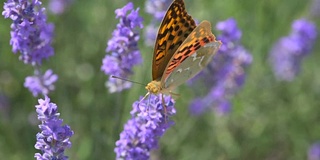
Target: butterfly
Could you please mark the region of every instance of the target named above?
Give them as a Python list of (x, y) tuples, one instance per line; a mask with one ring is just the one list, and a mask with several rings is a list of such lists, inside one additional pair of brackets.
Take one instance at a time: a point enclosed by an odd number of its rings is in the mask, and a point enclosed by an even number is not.
[(174, 0), (167, 11), (159, 28), (155, 44), (153, 57), (152, 70), (152, 81), (145, 87), (148, 91), (147, 95), (160, 93), (175, 96), (176, 94), (172, 92), (175, 88), (192, 78), (204, 68), (205, 68), (219, 49), (222, 43), (220, 41), (216, 41), (214, 36), (211, 31), (211, 24), (207, 21), (203, 21), (197, 26), (191, 16), (186, 12), (184, 2), (183, 0)]

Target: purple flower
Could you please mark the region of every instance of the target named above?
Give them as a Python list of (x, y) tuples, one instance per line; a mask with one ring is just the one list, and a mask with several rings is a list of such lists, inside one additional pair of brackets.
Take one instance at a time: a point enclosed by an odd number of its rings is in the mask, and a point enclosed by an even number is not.
[(220, 34), (217, 38), (222, 41), (223, 44), (220, 49), (220, 52), (228, 52), (229, 48), (233, 48), (236, 44), (241, 39), (242, 33), (237, 26), (235, 19), (231, 18), (224, 21), (220, 22), (219, 21), (216, 25), (217, 30), (222, 31), (221, 36)]
[(150, 24), (146, 27), (144, 35), (145, 39), (145, 44), (149, 46), (155, 45), (154, 44), (155, 41), (159, 23), (161, 22), (168, 8), (172, 2), (171, 0), (147, 0), (145, 3), (145, 11), (151, 15), (152, 15), (152, 20)]
[(319, 18), (320, 16), (320, 0), (313, 0), (313, 3), (312, 1), (310, 12), (311, 16), (316, 17), (314, 18)]
[(161, 21), (163, 18), (169, 6), (172, 2), (173, 1), (167, 0), (147, 0), (145, 4), (146, 8), (145, 6), (145, 11), (153, 16), (157, 21)]
[(10, 110), (11, 110), (9, 98), (2, 92), (0, 92), (0, 115), (1, 119), (3, 122), (8, 121), (9, 121), (10, 117), (9, 119), (10, 115)]
[(320, 143), (318, 142), (316, 143), (315, 143), (309, 148), (308, 155), (308, 160), (320, 160)]
[(66, 9), (73, 1), (74, 0), (50, 0), (49, 5), (49, 10), (54, 14), (62, 14)]
[(124, 130), (120, 134), (120, 139), (116, 143), (116, 147), (114, 150), (118, 159), (135, 160), (135, 159), (144, 160), (150, 159), (150, 151), (157, 148), (159, 139), (169, 127), (175, 123), (168, 118), (175, 115), (176, 111), (174, 107), (174, 100), (169, 96), (164, 96), (165, 108), (163, 108), (162, 95), (155, 95), (151, 94), (149, 97), (143, 100), (137, 101), (133, 104), (133, 110), (130, 112), (132, 117), (124, 126)]
[(191, 102), (190, 107), (190, 112), (195, 115), (200, 115), (204, 113), (207, 109), (211, 108), (215, 110), (219, 114), (228, 114), (231, 110), (231, 105), (230, 100), (234, 94), (238, 92), (241, 87), (244, 83), (246, 78), (245, 68), (246, 68), (251, 64), (252, 60), (252, 56), (240, 43), (241, 36), (241, 32), (237, 26), (237, 23), (233, 18), (217, 23), (216, 28), (222, 32), (217, 38), (217, 39), (221, 40), (223, 44), (217, 54), (213, 59), (206, 69), (188, 83), (190, 84), (203, 85), (197, 88), (210, 88), (207, 95), (201, 98), (197, 98)]
[(43, 59), (46, 59), (54, 54), (53, 48), (51, 47), (51, 43), (52, 39), (54, 26), (51, 24), (47, 24), (47, 20), (46, 16), (44, 12), (45, 8), (41, 7), (41, 2), (38, 0), (32, 0), (31, 2), (27, 0), (8, 0), (4, 5), (4, 10), (2, 14), (5, 18), (9, 18), (13, 20), (11, 27), (12, 31), (10, 32), (11, 36), (10, 44), (12, 45), (14, 53), (20, 51), (20, 60), (27, 64), (37, 65), (41, 65)]
[(38, 96), (38, 94), (46, 95), (55, 88), (53, 84), (57, 81), (58, 77), (56, 74), (53, 74), (53, 71), (49, 69), (42, 75), (39, 70), (38, 72), (36, 69), (34, 76), (30, 76), (26, 77), (25, 81), (24, 86), (29, 89), (30, 93), (31, 91), (34, 97)]
[(44, 100), (40, 99), (38, 100), (39, 104), (35, 106), (38, 114), (38, 119), (43, 123), (39, 127), (41, 130), (41, 132), (37, 134), (37, 141), (35, 145), (35, 149), (41, 150), (42, 153), (36, 153), (34, 157), (38, 160), (66, 160), (69, 158), (63, 154), (66, 148), (70, 148), (71, 146), (70, 138), (74, 133), (68, 125), (62, 125), (63, 120), (59, 118), (60, 114), (58, 112), (56, 104), (50, 102), (50, 99), (46, 96)]
[(150, 23), (149, 25), (145, 27), (144, 38), (145, 39), (144, 43), (148, 46), (153, 46), (155, 43), (156, 38), (158, 30), (158, 25), (157, 27), (154, 23)]
[[(141, 64), (142, 60), (140, 52), (138, 48), (139, 33), (139, 29), (143, 28), (142, 22), (143, 20), (138, 14), (139, 8), (135, 10), (133, 8), (133, 3), (130, 2), (122, 8), (115, 10), (116, 18), (119, 18), (120, 21), (116, 28), (113, 32), (112, 37), (108, 42), (107, 50), (105, 51), (112, 54), (107, 54), (103, 60), (103, 65), (102, 63), (101, 70), (107, 75), (114, 75), (119, 77), (126, 78), (133, 74), (132, 68), (136, 65)], [(109, 88), (109, 92), (119, 92), (123, 90), (131, 87), (131, 83), (121, 80), (119, 80), (109, 77), (109, 81), (107, 83), (107, 87)]]
[(304, 57), (311, 53), (312, 48), (317, 37), (317, 31), (316, 27), (313, 23), (308, 21), (304, 19), (300, 19), (293, 22), (292, 27), (292, 31), (289, 36), (281, 38), (273, 47), (270, 53), (270, 61), (272, 65), (274, 74), (278, 80), (288, 81), (292, 81), (298, 74), (300, 70), (300, 65)]
[(26, 64), (31, 64), (35, 69), (35, 75), (26, 78), (24, 86), (30, 90), (34, 94), (32, 95), (36, 96), (41, 93), (46, 95), (50, 91), (54, 89), (53, 83), (57, 80), (57, 75), (53, 74), (51, 70), (46, 71), (45, 75), (41, 75), (39, 68), (41, 66), (43, 59), (47, 59), (54, 54), (53, 48), (51, 47), (51, 43), (53, 35), (53, 31), (54, 27), (52, 24), (47, 24), (47, 19), (45, 13), (45, 8), (41, 7), (41, 1), (37, 0), (27, 1), (29, 0), (8, 0), (4, 5), (4, 10), (2, 14), (5, 18), (9, 18), (14, 21), (11, 25), (11, 38), (10, 43), (13, 47), (12, 51), (15, 53), (19, 51), (20, 53), (19, 59), (23, 61)]

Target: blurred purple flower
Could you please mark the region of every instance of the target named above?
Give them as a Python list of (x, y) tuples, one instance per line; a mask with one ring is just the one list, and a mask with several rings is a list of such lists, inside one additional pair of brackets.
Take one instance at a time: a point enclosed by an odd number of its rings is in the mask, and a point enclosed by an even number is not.
[(56, 74), (53, 74), (53, 71), (49, 69), (43, 75), (38, 71), (36, 70), (34, 76), (30, 76), (26, 77), (25, 81), (24, 86), (29, 89), (30, 93), (31, 91), (34, 97), (38, 96), (38, 94), (46, 95), (50, 93), (48, 92), (51, 91), (55, 88), (53, 84), (57, 81), (58, 77)]
[(73, 3), (73, 0), (50, 0), (49, 5), (49, 7), (48, 5), (50, 11), (54, 14), (62, 14), (71, 3)]
[(156, 20), (160, 22), (163, 18), (169, 6), (172, 2), (173, 1), (167, 0), (147, 0), (145, 3), (145, 11), (153, 16)]
[(155, 25), (155, 23), (150, 23), (149, 25), (145, 27), (144, 36), (144, 41), (145, 45), (149, 46), (153, 46), (155, 43), (156, 38), (158, 30), (158, 26)]
[(58, 109), (56, 104), (50, 102), (50, 99), (46, 96), (44, 100), (40, 99), (38, 100), (39, 104), (35, 106), (38, 114), (38, 119), (43, 123), (39, 125), (41, 132), (37, 134), (37, 141), (35, 145), (35, 149), (41, 150), (42, 153), (36, 153), (34, 157), (38, 160), (66, 160), (69, 158), (63, 154), (66, 148), (71, 148), (70, 138), (74, 133), (68, 125), (62, 125), (63, 120), (59, 119), (60, 113), (58, 113)]
[[(130, 2), (122, 8), (115, 10), (116, 18), (119, 18), (120, 21), (116, 28), (113, 32), (112, 37), (108, 42), (108, 45), (106, 51), (112, 54), (107, 54), (103, 60), (103, 65), (102, 63), (101, 70), (107, 75), (113, 75), (125, 78), (133, 74), (132, 68), (136, 65), (142, 63), (142, 58), (140, 52), (138, 48), (139, 33), (139, 29), (143, 28), (142, 22), (143, 20), (138, 14), (139, 8), (135, 10), (133, 8), (133, 3)], [(123, 90), (131, 87), (131, 83), (121, 80), (119, 80), (109, 77), (109, 81), (107, 83), (107, 87), (109, 88), (109, 92), (119, 92)]]
[(2, 92), (0, 92), (0, 114), (1, 120), (2, 122), (10, 120), (9, 116), (10, 114), (10, 108), (11, 110), (9, 98)]
[(164, 16), (168, 8), (172, 2), (171, 0), (147, 0), (145, 3), (145, 11), (148, 13), (153, 17), (151, 22), (146, 28), (144, 34), (145, 44), (149, 46), (153, 46), (155, 41), (159, 23), (160, 23)]
[(217, 30), (222, 31), (222, 32), (217, 38), (223, 42), (223, 44), (220, 49), (220, 52), (227, 52), (231, 49), (229, 48), (234, 48), (240, 40), (242, 35), (242, 33), (237, 26), (237, 22), (232, 18), (226, 20), (225, 21), (219, 22), (216, 25)]
[(211, 108), (215, 110), (219, 114), (228, 114), (231, 110), (231, 105), (230, 100), (234, 94), (236, 94), (243, 85), (245, 81), (246, 77), (245, 69), (250, 65), (252, 61), (252, 57), (250, 53), (240, 44), (241, 34), (242, 34), (238, 27), (236, 21), (231, 18), (224, 21), (217, 23), (216, 28), (222, 32), (217, 38), (217, 39), (221, 40), (223, 44), (217, 54), (213, 59), (206, 69), (197, 76), (189, 81), (188, 84), (203, 85), (202, 87), (211, 88), (206, 96), (201, 98), (197, 98), (191, 102), (190, 107), (190, 112), (195, 115), (200, 115), (204, 113), (207, 109)]
[(13, 22), (11, 25), (11, 38), (10, 43), (13, 47), (13, 51), (15, 54), (18, 50), (21, 54), (19, 58), (25, 63), (35, 65), (41, 65), (43, 59), (46, 59), (54, 54), (54, 50), (51, 46), (52, 39), (54, 26), (51, 24), (47, 24), (47, 20), (46, 16), (44, 12), (45, 8), (41, 7), (41, 1), (37, 0), (32, 0), (31, 2), (27, 0), (8, 0), (4, 5), (4, 10), (2, 14), (5, 18), (9, 18), (13, 20)]
[(317, 37), (317, 30), (315, 25), (311, 22), (304, 19), (300, 19), (295, 21), (292, 25), (292, 31), (289, 36), (281, 38), (273, 47), (270, 53), (270, 61), (272, 65), (274, 74), (278, 80), (288, 81), (292, 81), (296, 77), (300, 71), (300, 66), (304, 57), (311, 53), (312, 48)]
[(309, 149), (308, 154), (308, 160), (320, 160), (320, 142), (316, 142), (318, 143), (314, 143)]
[(117, 159), (136, 160), (134, 159), (145, 160), (150, 159), (150, 150), (158, 148), (158, 142), (159, 138), (163, 135), (166, 130), (175, 123), (168, 118), (176, 114), (176, 111), (174, 107), (174, 100), (169, 96), (164, 96), (164, 100), (166, 108), (164, 111), (162, 100), (162, 94), (156, 95), (151, 94), (149, 97), (141, 101), (136, 101), (133, 105), (133, 110), (130, 112), (132, 117), (124, 126), (124, 130), (120, 134), (120, 139), (116, 143), (116, 147), (114, 150), (117, 155)]
[(319, 18), (320, 16), (320, 0), (313, 0), (313, 3), (312, 1), (310, 12), (311, 16), (316, 17), (314, 18)]

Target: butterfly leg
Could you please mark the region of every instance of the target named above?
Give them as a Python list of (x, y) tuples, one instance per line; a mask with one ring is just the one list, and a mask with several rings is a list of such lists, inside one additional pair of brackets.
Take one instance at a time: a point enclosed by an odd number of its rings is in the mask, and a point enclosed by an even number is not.
[(176, 98), (180, 97), (180, 94), (176, 93), (174, 93), (171, 91), (169, 91), (169, 92), (173, 99), (178, 99)]
[[(146, 99), (146, 96), (147, 98), (150, 94), (150, 92), (149, 92), (139, 101), (138, 105), (139, 111), (140, 109), (140, 107), (139, 106), (141, 102), (145, 99)], [(148, 100), (148, 104), (149, 106), (149, 102)], [(150, 99), (149, 98), (149, 100), (150, 100)], [(147, 107), (148, 107), (148, 106), (147, 105)], [(147, 108), (147, 110), (148, 110), (148, 109)]]
[(165, 104), (164, 95), (162, 94), (161, 93), (162, 97), (162, 103), (164, 111), (164, 117), (165, 115), (164, 119), (165, 117), (165, 122), (167, 122), (167, 108), (166, 110), (167, 106)]

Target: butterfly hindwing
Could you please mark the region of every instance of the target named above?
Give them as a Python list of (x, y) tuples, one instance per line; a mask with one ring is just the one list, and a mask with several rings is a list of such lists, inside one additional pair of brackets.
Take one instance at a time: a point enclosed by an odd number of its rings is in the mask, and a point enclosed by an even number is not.
[(211, 24), (207, 21), (203, 21), (200, 25), (195, 28), (177, 50), (170, 60), (166, 68), (161, 80), (161, 87), (169, 90), (174, 88), (185, 82), (189, 79), (193, 77), (201, 71), (212, 59), (212, 58), (218, 50), (221, 44), (221, 41), (216, 41), (214, 36), (211, 31)]
[(183, 0), (175, 0), (171, 5), (165, 15), (159, 28), (158, 34), (156, 40), (154, 50), (152, 69), (152, 76), (153, 80), (160, 80), (169, 61), (178, 48), (184, 41), (188, 36), (196, 27), (195, 23), (191, 16), (187, 14), (184, 4)]

